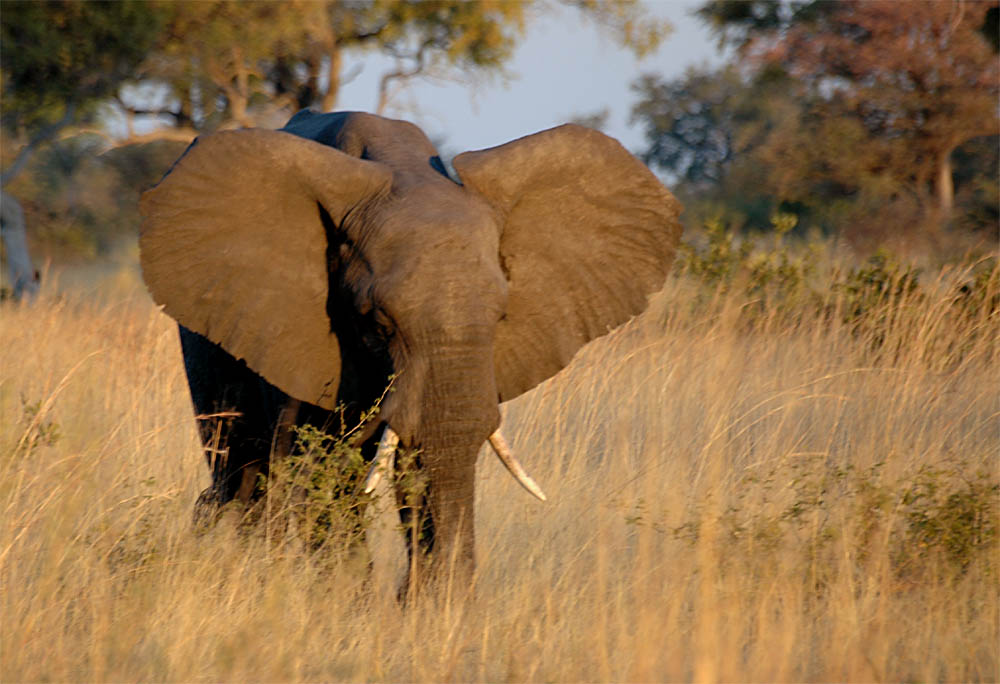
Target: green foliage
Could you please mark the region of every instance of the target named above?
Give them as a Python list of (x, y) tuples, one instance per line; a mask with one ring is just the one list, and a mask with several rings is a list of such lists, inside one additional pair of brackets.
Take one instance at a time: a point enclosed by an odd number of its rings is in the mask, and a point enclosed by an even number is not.
[(631, 86), (640, 99), (632, 109), (631, 121), (642, 124), (648, 145), (641, 155), (645, 162), (675, 174), (687, 188), (703, 192), (724, 181), (734, 162), (754, 146), (797, 105), (789, 93), (793, 85), (785, 74), (770, 69), (749, 79), (731, 64), (715, 71), (702, 67), (690, 68), (682, 78), (667, 82), (652, 74), (645, 75)]
[(59, 120), (71, 105), (83, 110), (115, 92), (122, 81), (132, 76), (137, 66), (147, 55), (160, 29), (161, 17), (155, 5), (137, 0), (103, 1), (44, 0), (36, 2), (7, 2), (0, 14), (0, 62), (3, 76), (2, 121), (6, 130), (33, 129)]
[(957, 578), (976, 565), (988, 577), (1000, 579), (1000, 535), (1000, 483), (994, 473), (971, 469), (966, 462), (956, 461), (946, 468), (920, 468), (917, 472), (896, 477), (887, 476), (885, 461), (866, 467), (829, 462), (824, 454), (790, 456), (766, 471), (745, 475), (734, 488), (733, 498), (720, 509), (717, 502), (698, 502), (678, 524), (671, 524), (641, 499), (625, 515), (626, 524), (646, 527), (694, 546), (703, 542), (708, 525), (713, 529), (724, 562), (739, 564), (752, 557), (754, 563), (797, 562), (810, 571), (816, 590), (822, 591), (846, 559), (852, 566), (851, 571), (864, 571), (875, 558), (888, 558), (890, 572), (900, 580), (916, 581), (943, 572)]
[(867, 259), (866, 263), (859, 267), (852, 267), (844, 278), (835, 280), (832, 286), (833, 291), (842, 294), (844, 303), (843, 310), (843, 318), (845, 322), (859, 322), (872, 315), (872, 311), (880, 311), (893, 301), (907, 300), (918, 303), (923, 296), (919, 288), (919, 269), (898, 263), (888, 252), (881, 250)]
[(296, 530), (308, 548), (317, 549), (324, 547), (340, 550), (352, 550), (364, 544), (366, 508), (373, 502), (372, 497), (363, 493), (363, 482), (369, 466), (358, 447), (350, 443), (343, 431), (334, 437), (312, 425), (296, 428), (295, 449), (287, 460), (273, 462), (267, 487), (268, 527)]
[(920, 281), (921, 270), (899, 261), (887, 252), (880, 251), (870, 257), (864, 264), (850, 268), (845, 275), (835, 273), (826, 307), (827, 312), (836, 311), (840, 321), (848, 325), (855, 337), (886, 360), (900, 357), (910, 349), (920, 349), (925, 362), (941, 370), (954, 367), (983, 339), (993, 339), (1000, 297), (1000, 275), (995, 258), (985, 260), (974, 266), (965, 266), (966, 277), (950, 287), (946, 296), (935, 301), (930, 289)]
[(947, 561), (964, 570), (984, 551), (996, 551), (999, 520), (1000, 484), (988, 473), (983, 471), (967, 474), (960, 470), (952, 471), (927, 467), (921, 470), (901, 495), (900, 501), (906, 526), (907, 544), (896, 553), (899, 566), (914, 565), (919, 561), (936, 554), (943, 556)]
[(741, 291), (752, 305), (745, 308), (749, 321), (777, 312), (796, 315), (809, 307), (815, 307), (820, 300), (820, 293), (811, 284), (817, 273), (819, 256), (815, 248), (794, 249), (786, 239), (797, 223), (795, 215), (778, 213), (772, 216), (771, 247), (764, 246), (761, 239), (728, 230), (720, 219), (706, 223), (703, 244), (683, 242), (679, 248), (675, 271), (690, 277), (698, 284), (699, 292), (694, 305), (699, 306), (719, 292)]
[[(501, 0), (479, 3), (455, 2), (451, 0), (433, 0), (414, 2), (375, 2), (361, 22), (369, 26), (375, 26), (380, 33), (377, 41), (392, 54), (421, 59), (420, 50), (437, 50), (447, 62), (458, 66), (496, 68), (510, 57), (517, 39), (525, 24), (525, 3)], [(413, 51), (413, 45), (424, 45)]]
[[(366, 535), (372, 521), (383, 510), (380, 506), (395, 504), (376, 500), (376, 493), (366, 494), (364, 488), (366, 476), (372, 464), (364, 459), (359, 446), (353, 442), (352, 435), (376, 416), (371, 412), (357, 428), (332, 435), (311, 425), (296, 428), (295, 450), (287, 460), (272, 462), (270, 477), (258, 485), (266, 493), (263, 501), (248, 513), (248, 522), (263, 522), (266, 533), (286, 544), (300, 544), (307, 550), (332, 552), (367, 565)], [(397, 498), (404, 506), (419, 507), (427, 488), (426, 474), (419, 468), (419, 451), (401, 449), (396, 453), (393, 471), (387, 475)], [(415, 534), (420, 523), (415, 518), (412, 529), (402, 531)]]
[[(370, 428), (377, 417), (384, 394), (373, 407), (362, 413), (354, 426), (347, 422), (342, 408), (338, 409), (340, 429), (334, 434), (309, 424), (294, 428), (295, 440), (291, 455), (287, 459), (272, 460), (268, 479), (261, 476), (257, 490), (264, 494), (257, 505), (248, 512), (246, 520), (254, 528), (257, 522), (263, 523), (262, 531), (283, 543), (299, 544), (312, 551), (323, 550), (345, 553), (367, 566), (366, 534), (371, 522), (381, 512), (376, 492), (364, 493), (365, 478), (373, 464), (365, 459), (357, 439), (358, 434)], [(406, 506), (419, 507), (427, 488), (426, 476), (419, 466), (419, 451), (399, 448), (395, 453), (391, 472), (383, 474), (392, 484), (396, 499)], [(386, 392), (393, 391), (392, 378)]]
[(575, 6), (582, 12), (611, 31), (622, 46), (632, 51), (637, 57), (641, 58), (653, 52), (672, 31), (672, 26), (667, 22), (650, 17), (641, 3), (637, 0), (563, 0), (569, 4)]
[(24, 207), (33, 250), (46, 258), (66, 262), (114, 257), (118, 249), (134, 241), (139, 223), (138, 202), (141, 193), (156, 183), (186, 147), (184, 143), (165, 141), (105, 150), (105, 141), (96, 135), (82, 135), (58, 141), (39, 150), (11, 186)]
[[(2, 43), (4, 125), (11, 130), (54, 122), (70, 109), (92, 109), (100, 100), (112, 100), (125, 116), (149, 115), (172, 118), (175, 127), (210, 131), (226, 123), (251, 125), (259, 118), (312, 106), (327, 112), (335, 108), (346, 58), (356, 58), (376, 49), (396, 59), (396, 68), (382, 77), (378, 109), (385, 107), (390, 83), (426, 75), (440, 78), (468, 72), (501, 73), (530, 20), (542, 14), (533, 4), (512, 0), (373, 0), (369, 2), (342, 2), (335, 0), (286, 0), (280, 3), (230, 0), (92, 0), (48, 0), (37, 2), (11, 2), (4, 7)], [(567, 0), (617, 39), (622, 46), (642, 56), (655, 49), (670, 30), (670, 25), (651, 16), (637, 0)], [(151, 84), (170, 93), (151, 105), (148, 89), (140, 99), (118, 90), (124, 82)]]
[(955, 220), (956, 226), (982, 235), (994, 244), (1000, 239), (1000, 183), (997, 179), (996, 169), (1000, 168), (1000, 136), (981, 136), (973, 139), (958, 147), (954, 156), (956, 205), (957, 213)]
[(709, 286), (717, 286), (728, 288), (738, 273), (744, 268), (753, 248), (753, 243), (748, 240), (739, 240), (734, 232), (727, 231), (721, 220), (713, 220), (705, 224), (705, 233), (706, 243), (700, 246), (684, 240), (679, 246), (675, 269), (682, 274), (689, 274)]
[(45, 411), (42, 400), (31, 402), (22, 397), (21, 401), (22, 409), (22, 420), (27, 426), (19, 442), (19, 449), (23, 457), (30, 457), (33, 452), (40, 447), (50, 447), (56, 445), (61, 437), (60, 427), (58, 423), (45, 419)]
[(947, 3), (783, 1), (764, 0), (741, 3), (707, 1), (698, 12), (724, 43), (737, 48), (730, 64), (714, 72), (694, 70), (671, 82), (647, 75), (634, 86), (641, 98), (632, 114), (645, 128), (647, 144), (640, 156), (680, 179), (679, 193), (696, 225), (724, 210), (728, 219), (751, 230), (767, 230), (768, 215), (776, 211), (792, 211), (800, 217), (801, 230), (817, 229), (844, 237), (863, 254), (883, 245), (939, 251), (949, 242), (953, 253), (963, 253), (976, 238), (965, 231), (996, 230), (997, 140), (1000, 125), (995, 104), (998, 91), (998, 65), (986, 26), (990, 3), (964, 3), (959, 11)]
[(982, 261), (973, 272), (971, 280), (961, 285), (955, 294), (955, 306), (971, 318), (976, 318), (983, 315), (992, 316), (1000, 312), (1000, 266), (996, 257)]
[[(368, 509), (375, 501), (373, 495), (364, 493), (364, 481), (370, 464), (366, 462), (356, 438), (358, 433), (369, 427), (376, 418), (382, 399), (361, 414), (353, 425), (346, 421), (344, 407), (337, 408), (339, 430), (334, 434), (309, 424), (292, 428), (295, 438), (290, 455), (284, 459), (272, 459), (269, 477), (260, 476), (257, 489), (265, 495), (247, 514), (249, 522), (263, 518), (265, 532), (287, 542), (298, 543), (311, 550), (325, 548), (363, 556), (366, 528), (371, 517)], [(386, 391), (392, 391), (392, 377)]]
[(881, 249), (863, 261), (843, 269), (817, 242), (804, 243), (790, 238), (796, 220), (793, 214), (774, 214), (771, 238), (740, 234), (719, 220), (707, 222), (703, 232), (680, 244), (674, 272), (694, 288), (688, 303), (694, 310), (716, 305), (725, 293), (738, 295), (735, 301), (742, 301), (735, 323), (751, 331), (799, 322), (819, 326), (844, 325), (875, 360), (893, 363), (914, 350), (929, 364), (942, 370), (960, 362), (979, 342), (995, 334), (997, 316), (1000, 312), (1000, 270), (994, 257), (960, 265), (959, 276), (945, 286), (928, 279), (920, 269)]
[[(221, 0), (166, 3), (167, 22), (152, 59), (147, 62), (145, 76), (169, 86), (174, 104), (161, 112), (172, 116), (177, 125), (211, 130), (230, 120), (248, 126), (257, 115), (253, 109), (289, 111), (311, 106), (327, 111), (334, 110), (346, 62), (374, 49), (394, 57), (397, 66), (382, 76), (377, 109), (383, 111), (391, 96), (391, 85), (423, 76), (450, 77), (460, 73), (501, 74), (531, 17), (538, 16), (530, 3), (508, 0), (469, 2), (462, 0), (378, 0), (363, 3), (305, 0), (291, 0), (280, 4)], [(578, 1), (571, 3), (617, 37), (621, 44), (642, 56), (657, 46), (670, 27), (648, 16), (641, 4), (632, 0)]]

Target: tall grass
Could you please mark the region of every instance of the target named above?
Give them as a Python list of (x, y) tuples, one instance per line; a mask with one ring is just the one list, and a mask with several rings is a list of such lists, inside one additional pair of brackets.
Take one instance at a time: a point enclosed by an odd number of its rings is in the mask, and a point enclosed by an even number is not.
[(545, 505), (532, 500), (485, 454), (479, 459), (476, 510), (478, 566), (475, 598), (448, 596), (400, 607), (392, 586), (403, 560), (391, 529), (372, 535), (395, 550), (380, 552), (374, 580), (335, 554), (312, 555), (241, 532), (227, 520), (200, 536), (191, 526), (192, 503), (209, 479), (193, 424), (175, 326), (140, 293), (103, 300), (48, 293), (29, 306), (3, 306), (0, 328), (0, 681), (289, 681), (293, 680), (480, 681), (998, 681), (998, 473), (1000, 393), (995, 279), (980, 282), (983, 299), (957, 306), (956, 287), (973, 275), (957, 270), (922, 276), (920, 289), (890, 288), (860, 308), (849, 279), (811, 303), (749, 297), (746, 289), (681, 275), (673, 279), (644, 316), (584, 350), (565, 373), (504, 407), (505, 432), (524, 464), (550, 495)]

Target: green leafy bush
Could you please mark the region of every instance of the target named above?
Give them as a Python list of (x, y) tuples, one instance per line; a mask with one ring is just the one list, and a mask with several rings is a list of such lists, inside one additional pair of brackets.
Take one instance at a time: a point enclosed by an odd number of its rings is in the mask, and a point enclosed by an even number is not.
[(900, 502), (903, 512), (907, 543), (897, 551), (896, 562), (899, 569), (906, 569), (929, 557), (937, 555), (963, 570), (976, 561), (978, 555), (986, 551), (997, 552), (997, 535), (1000, 518), (998, 507), (1000, 484), (988, 473), (980, 471), (968, 475), (959, 469), (951, 470), (927, 467), (921, 470), (901, 493)]
[(696, 310), (724, 300), (733, 302), (732, 293), (743, 299), (737, 324), (753, 330), (772, 324), (845, 325), (864, 348), (884, 359), (895, 359), (915, 348), (931, 363), (943, 368), (960, 362), (974, 341), (995, 332), (1000, 305), (1000, 270), (994, 257), (952, 267), (947, 278), (944, 271), (928, 273), (882, 249), (858, 264), (843, 266), (823, 243), (788, 239), (797, 222), (793, 214), (777, 214), (772, 217), (773, 231), (769, 239), (742, 234), (725, 226), (721, 221), (708, 221), (703, 232), (679, 247), (675, 271), (681, 279), (693, 285), (694, 295), (688, 302)]
[(694, 304), (700, 307), (720, 293), (741, 292), (747, 299), (743, 317), (747, 323), (754, 324), (776, 315), (781, 317), (794, 316), (815, 308), (819, 294), (812, 283), (819, 271), (819, 251), (815, 246), (804, 245), (792, 247), (785, 238), (797, 226), (795, 215), (780, 213), (772, 216), (771, 246), (765, 245), (763, 238), (740, 234), (717, 220), (707, 222), (701, 244), (683, 243), (679, 249), (676, 272), (698, 283), (701, 293)]
[(343, 432), (333, 436), (311, 425), (306, 425), (295, 429), (296, 434), (294, 451), (288, 459), (273, 461), (266, 496), (267, 525), (272, 529), (294, 530), (307, 547), (315, 549), (325, 546), (347, 549), (363, 544), (365, 531), (365, 512), (373, 497), (363, 492), (363, 484), (368, 468), (359, 447), (353, 445)]
[(340, 430), (333, 434), (309, 424), (294, 428), (295, 440), (291, 455), (287, 459), (273, 459), (267, 479), (260, 475), (259, 488), (264, 497), (246, 514), (246, 521), (277, 540), (314, 551), (323, 549), (346, 553), (367, 563), (366, 535), (373, 520), (387, 507), (395, 507), (398, 500), (402, 505), (416, 507), (427, 490), (426, 478), (419, 466), (419, 451), (399, 448), (395, 454), (391, 472), (386, 474), (396, 496), (391, 501), (379, 501), (378, 492), (364, 493), (366, 477), (373, 463), (367, 460), (356, 438), (376, 421), (381, 399), (372, 408), (362, 414), (357, 424), (352, 426), (344, 418), (344, 409), (338, 409)]
[(865, 468), (829, 463), (823, 454), (790, 457), (765, 472), (745, 476), (735, 485), (730, 501), (698, 501), (678, 524), (672, 524), (640, 498), (624, 516), (627, 525), (649, 528), (694, 547), (706, 542), (705, 531), (710, 527), (715, 530), (714, 540), (723, 563), (738, 566), (754, 563), (798, 563), (812, 576), (814, 589), (822, 591), (836, 573), (848, 569), (852, 572), (870, 572), (873, 561), (888, 559), (888, 570), (897, 580), (912, 581), (941, 576), (959, 577), (976, 565), (982, 575), (1000, 582), (1000, 536), (1000, 483), (993, 472), (972, 471), (966, 462), (955, 461), (947, 467), (927, 468), (896, 477), (887, 476), (884, 461)]

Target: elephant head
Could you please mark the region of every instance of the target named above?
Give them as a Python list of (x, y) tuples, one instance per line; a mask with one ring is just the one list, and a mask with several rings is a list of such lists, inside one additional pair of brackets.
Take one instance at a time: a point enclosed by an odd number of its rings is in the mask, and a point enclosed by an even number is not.
[(662, 286), (681, 232), (678, 203), (646, 167), (609, 136), (575, 125), (560, 126), (490, 149), (463, 153), (453, 160), (461, 182), (449, 179), (430, 140), (414, 125), (367, 114), (299, 112), (282, 130), (232, 130), (199, 138), (158, 185), (142, 199), (141, 260), (144, 278), (155, 300), (181, 324), (217, 344), (292, 398), (329, 410), (344, 400), (375, 402), (394, 375), (394, 389), (381, 404), (378, 421), (387, 427), (380, 454), (387, 456), (397, 442), (417, 450), (429, 486), (425, 514), (432, 523), (428, 548), (452, 567), (471, 569), (474, 561), (473, 507), (476, 455), (487, 439), (519, 470), (501, 438), (499, 404), (523, 393), (563, 369), (581, 346), (645, 309), (648, 295)]

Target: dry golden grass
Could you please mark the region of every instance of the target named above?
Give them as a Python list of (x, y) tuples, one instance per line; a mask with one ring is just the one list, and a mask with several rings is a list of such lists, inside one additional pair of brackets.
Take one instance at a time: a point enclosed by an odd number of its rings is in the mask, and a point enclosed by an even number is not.
[(674, 281), (645, 317), (587, 349), (566, 373), (505, 407), (505, 431), (525, 465), (550, 496), (547, 505), (532, 500), (489, 458), (480, 458), (477, 509), (478, 574), (475, 599), (446, 597), (401, 608), (392, 595), (394, 554), (384, 553), (371, 583), (337, 558), (315, 558), (239, 534), (226, 521), (201, 537), (191, 531), (192, 502), (209, 479), (196, 438), (175, 328), (132, 283), (108, 299), (46, 294), (29, 307), (3, 306), (0, 335), (0, 681), (124, 681), (997, 681), (998, 672), (998, 580), (996, 491), (1000, 394), (996, 316), (953, 317), (943, 284), (921, 303), (891, 301), (880, 354), (869, 333), (811, 314), (796, 320), (765, 312), (753, 327), (746, 324), (743, 300), (726, 294), (692, 308), (690, 285)]

